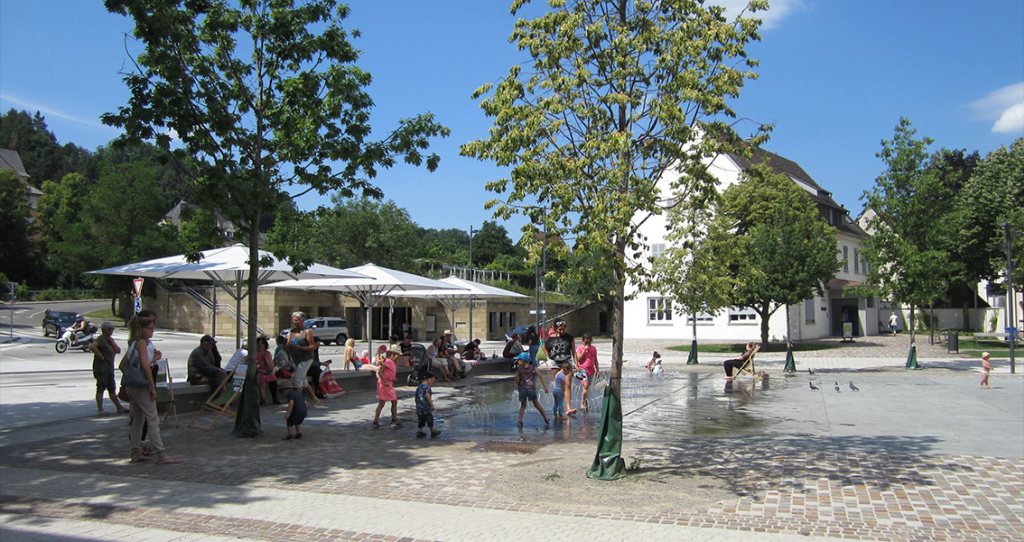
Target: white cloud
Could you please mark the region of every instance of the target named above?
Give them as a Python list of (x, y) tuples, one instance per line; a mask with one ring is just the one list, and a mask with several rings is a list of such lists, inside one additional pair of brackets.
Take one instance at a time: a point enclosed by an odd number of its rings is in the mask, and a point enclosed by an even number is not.
[(991, 131), (999, 133), (1008, 133), (1024, 131), (1024, 82), (1007, 86), (994, 91), (985, 97), (969, 104), (978, 119), (995, 121)]
[[(759, 11), (752, 14), (747, 13), (746, 15), (762, 19), (763, 23), (760, 30), (769, 30), (778, 26), (779, 22), (794, 9), (803, 7), (802, 0), (770, 0), (768, 11)], [(726, 17), (733, 17), (748, 6), (749, 0), (714, 0), (710, 3), (719, 5), (726, 8)]]
[(1013, 105), (1005, 111), (993, 126), (992, 131), (998, 133), (1015, 133), (1024, 132), (1024, 102)]
[(98, 120), (89, 120), (65, 113), (61, 111), (22, 100), (16, 97), (8, 95), (0, 95), (0, 99), (10, 102), (27, 110), (33, 115), (37, 110), (46, 117), (56, 117), (75, 122), (91, 126), (111, 129), (113, 128), (103, 124)]

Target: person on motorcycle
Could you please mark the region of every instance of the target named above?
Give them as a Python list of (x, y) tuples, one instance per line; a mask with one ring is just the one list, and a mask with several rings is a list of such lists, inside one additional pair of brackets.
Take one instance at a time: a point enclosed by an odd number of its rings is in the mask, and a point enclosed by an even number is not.
[(89, 324), (87, 320), (81, 317), (79, 317), (71, 328), (71, 346), (76, 346), (77, 342), (80, 337), (78, 334), (81, 333), (81, 337), (83, 337), (87, 335), (86, 329)]

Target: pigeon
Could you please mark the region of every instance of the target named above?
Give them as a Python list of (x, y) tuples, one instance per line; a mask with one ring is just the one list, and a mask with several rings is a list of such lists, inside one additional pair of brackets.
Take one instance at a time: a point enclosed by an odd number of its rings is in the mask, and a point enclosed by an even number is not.
[(834, 388), (837, 393), (840, 393), (841, 391), (837, 381), (835, 383), (835, 388)]
[(851, 390), (857, 392), (855, 391), (859, 391), (859, 388), (857, 387), (850, 381), (849, 385)]
[(808, 368), (808, 371), (809, 375), (813, 375), (815, 374), (813, 370), (810, 368)]
[(812, 383), (814, 382), (809, 382), (810, 389), (813, 390), (818, 390), (821, 388), (819, 388)]

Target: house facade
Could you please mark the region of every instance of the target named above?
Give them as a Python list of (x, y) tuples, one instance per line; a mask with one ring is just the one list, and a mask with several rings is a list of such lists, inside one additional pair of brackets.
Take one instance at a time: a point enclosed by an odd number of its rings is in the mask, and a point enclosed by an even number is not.
[[(877, 299), (846, 292), (844, 287), (863, 283), (869, 266), (861, 256), (861, 243), (869, 236), (849, 215), (848, 211), (832, 199), (831, 193), (824, 189), (795, 162), (761, 149), (755, 151), (751, 159), (732, 154), (716, 156), (710, 163), (710, 171), (717, 177), (721, 191), (739, 181), (742, 171), (754, 164), (765, 163), (776, 173), (785, 175), (807, 192), (817, 207), (821, 218), (837, 229), (837, 257), (842, 265), (835, 278), (829, 283), (824, 297), (817, 297), (790, 307), (790, 328), (786, 328), (786, 310), (781, 307), (769, 320), (769, 340), (806, 340), (843, 336), (844, 324), (850, 324), (853, 337), (878, 334), (880, 317)], [(626, 294), (633, 297), (624, 305), (625, 336), (629, 339), (694, 339), (694, 321), (696, 317), (696, 338), (710, 340), (747, 341), (760, 339), (760, 316), (750, 307), (732, 307), (714, 314), (680, 315), (673, 310), (670, 297), (660, 292), (639, 291), (633, 284), (627, 284)], [(648, 238), (650, 246), (647, 264), (667, 248), (668, 221), (664, 215), (651, 217), (642, 227), (640, 233)]]

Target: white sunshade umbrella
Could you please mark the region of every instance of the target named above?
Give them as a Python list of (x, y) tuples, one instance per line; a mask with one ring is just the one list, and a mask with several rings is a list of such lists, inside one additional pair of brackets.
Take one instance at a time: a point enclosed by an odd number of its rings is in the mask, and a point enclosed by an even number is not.
[[(241, 244), (236, 244), (229, 247), (213, 249), (201, 252), (201, 259), (196, 262), (188, 262), (184, 255), (178, 255), (88, 272), (86, 274), (98, 274), (171, 279), (198, 280), (212, 280), (215, 284), (223, 286), (236, 301), (236, 316), (241, 316), (240, 307), (241, 301), (248, 293), (243, 294), (241, 290), (242, 283), (249, 278), (249, 247)], [(258, 281), (334, 277), (355, 278), (368, 281), (368, 277), (355, 272), (315, 263), (302, 273), (295, 273), (287, 262), (277, 258), (267, 251), (259, 250), (260, 259), (270, 257), (272, 264), (268, 267), (261, 267)], [(216, 334), (216, 287), (214, 291), (213, 323), (214, 335)], [(237, 317), (236, 348), (239, 348), (241, 319)], [(226, 287), (226, 282), (235, 282), (236, 289), (235, 293)]]
[(380, 299), (387, 297), (402, 297), (408, 293), (423, 290), (460, 290), (459, 287), (410, 273), (390, 269), (371, 264), (345, 269), (367, 278), (328, 278), (280, 281), (260, 286), (267, 288), (279, 288), (309, 290), (331, 291), (354, 298), (363, 303), (366, 313), (365, 322), (367, 339), (372, 353), (372, 335), (370, 331), (370, 311)]
[(421, 290), (402, 294), (401, 297), (418, 298), (436, 298), (439, 303), (452, 313), (452, 322), (454, 323), (456, 311), (469, 304), (470, 308), (470, 323), (468, 340), (472, 340), (472, 301), (479, 299), (500, 298), (524, 298), (528, 296), (493, 286), (452, 276), (439, 281), (460, 288), (460, 290), (445, 289), (441, 290)]

